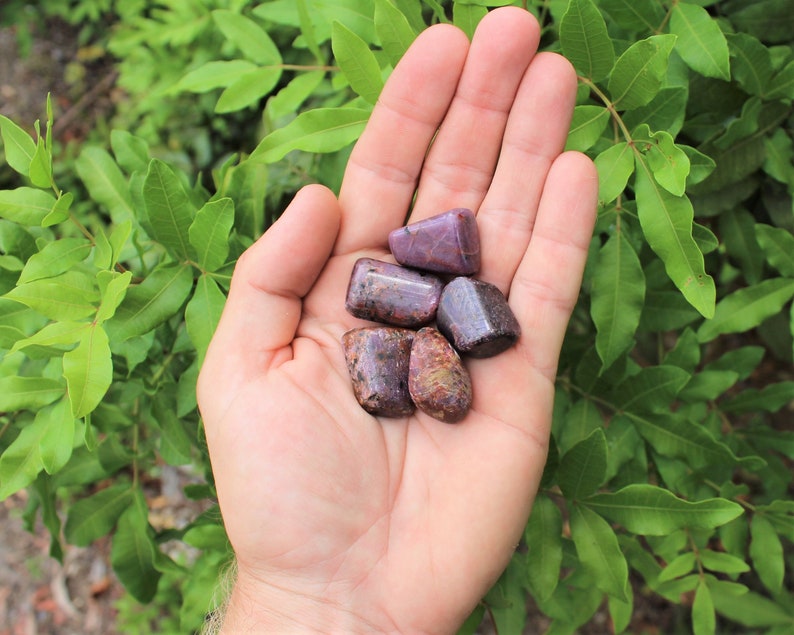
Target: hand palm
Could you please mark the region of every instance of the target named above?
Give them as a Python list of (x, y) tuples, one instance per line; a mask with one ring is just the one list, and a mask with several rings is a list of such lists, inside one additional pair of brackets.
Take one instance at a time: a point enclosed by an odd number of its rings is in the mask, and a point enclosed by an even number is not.
[[(558, 155), (567, 130), (575, 84), (569, 67), (557, 56), (532, 57), (538, 29), (527, 13), (506, 9), (489, 15), (469, 51), (458, 33), (444, 27), (424, 33), (394, 73), (369, 126), (351, 158), (339, 201), (320, 186), (303, 189), (279, 222), (240, 260), (224, 315), (202, 371), (199, 391), (225, 524), (239, 561), (241, 581), (272, 601), (287, 594), (350, 615), (349, 620), (380, 630), (417, 631), (449, 630), (459, 623), (504, 567), (525, 523), (544, 462), (558, 346), (575, 299), (591, 226), (594, 193), (592, 167), (581, 155)], [(412, 216), (419, 218), (457, 205), (479, 209), (483, 256), (482, 276), (505, 290), (525, 332), (517, 346), (493, 359), (467, 361), (474, 387), (473, 409), (461, 424), (444, 425), (420, 412), (406, 419), (377, 419), (362, 411), (353, 397), (340, 343), (342, 333), (361, 322), (344, 312), (344, 295), (353, 262), (360, 256), (386, 257), (385, 234), (401, 223), (419, 177), (420, 184)], [(555, 119), (543, 129), (507, 118), (511, 108)], [(497, 47), (502, 57), (516, 57), (515, 68), (491, 78)], [(390, 152), (386, 140), (400, 123), (405, 147)], [(470, 130), (486, 119), (481, 140), (461, 139), (459, 134)], [(476, 105), (470, 96), (487, 94), (503, 106)], [(465, 141), (474, 152), (463, 165), (456, 164)], [(424, 153), (441, 119), (444, 123), (423, 166)], [(526, 176), (532, 146), (539, 175)], [(544, 97), (530, 83), (550, 77)], [(554, 257), (563, 271), (549, 271), (547, 258)]]

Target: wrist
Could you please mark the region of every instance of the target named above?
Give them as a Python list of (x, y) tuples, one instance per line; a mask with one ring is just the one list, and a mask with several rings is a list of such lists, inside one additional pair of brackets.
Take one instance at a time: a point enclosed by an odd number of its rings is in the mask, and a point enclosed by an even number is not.
[(334, 633), (347, 633), (384, 632), (383, 628), (370, 623), (351, 608), (328, 598), (293, 590), (273, 582), (239, 574), (226, 605), (219, 635), (229, 635), (239, 633), (307, 633), (311, 632)]

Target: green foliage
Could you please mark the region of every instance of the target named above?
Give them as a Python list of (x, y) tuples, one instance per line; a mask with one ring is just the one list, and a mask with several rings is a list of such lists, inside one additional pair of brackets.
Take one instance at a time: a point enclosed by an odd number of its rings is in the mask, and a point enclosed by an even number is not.
[[(337, 187), (350, 145), (361, 133), (387, 76), (416, 35), (431, 22), (452, 21), (470, 34), (491, 6), (526, 5), (542, 22), (544, 47), (567, 55), (581, 84), (567, 145), (593, 157), (600, 177), (598, 219), (582, 292), (563, 348), (548, 464), (520, 549), (461, 632), (473, 632), (486, 614), (503, 634), (522, 631), (528, 596), (551, 621), (550, 633), (573, 633), (601, 608), (610, 613), (612, 633), (629, 632), (638, 590), (686, 607), (696, 635), (743, 628), (778, 635), (794, 629), (794, 603), (785, 581), (791, 576), (794, 506), (788, 498), (794, 441), (783, 420), (794, 396), (789, 366), (794, 358), (794, 144), (791, 133), (794, 68), (792, 14), (788, 0), (736, 1), (595, 0), (521, 1), (318, 0), (131, 2), (122, 7), (63, 0), (88, 20), (111, 17), (117, 22), (102, 44), (119, 59), (120, 85), (129, 95), (115, 116), (119, 129), (83, 145), (72, 162), (52, 144), (52, 108), (42, 130), (0, 117), (4, 155), (19, 182), (0, 194), (0, 499), (28, 487), (33, 505), (52, 534), (52, 555), (62, 554), (61, 539), (80, 546), (111, 533), (113, 570), (134, 598), (171, 607), (170, 616), (119, 605), (129, 632), (199, 628), (230, 551), (215, 507), (180, 529), (155, 529), (148, 520), (146, 477), (166, 464), (188, 466), (206, 482), (189, 490), (191, 497), (212, 500), (212, 477), (194, 397), (196, 375), (224, 302), (232, 266), (243, 250), (279, 214), (283, 200), (310, 178)], [(179, 540), (196, 551), (189, 560), (167, 554), (164, 543)]]

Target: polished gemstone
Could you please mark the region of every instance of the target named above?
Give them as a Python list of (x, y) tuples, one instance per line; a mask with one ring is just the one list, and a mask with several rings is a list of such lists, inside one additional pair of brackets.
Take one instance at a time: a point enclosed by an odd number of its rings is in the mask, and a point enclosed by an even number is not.
[(434, 319), (443, 287), (443, 282), (437, 276), (398, 265), (369, 258), (361, 258), (354, 265), (348, 288), (345, 306), (352, 315), (364, 319), (404, 327), (418, 327), (426, 324)]
[(390, 417), (409, 416), (415, 409), (408, 390), (408, 378), (411, 347), (415, 332), (406, 329), (387, 327), (365, 327), (351, 330), (345, 333), (342, 339), (343, 349), (355, 396), (359, 404), (368, 412), (375, 415)]
[(438, 331), (430, 326), (421, 329), (415, 334), (411, 350), (408, 380), (409, 392), (418, 409), (443, 422), (454, 423), (464, 418), (472, 403), (472, 386), (469, 374), (457, 353), (446, 338)]
[(432, 217), (405, 226), (392, 231), (389, 236), (389, 244), (391, 252), (398, 263), (408, 266), (430, 271), (460, 275), (469, 275), (477, 272), (480, 265), (480, 249), (478, 229), (474, 212), (465, 208), (456, 208)]
[(520, 337), (520, 326), (505, 297), (497, 287), (484, 281), (459, 276), (447, 284), (443, 291), (437, 314), (437, 327), (454, 345), (457, 350), (473, 357), (482, 358), (494, 356), (511, 347)]

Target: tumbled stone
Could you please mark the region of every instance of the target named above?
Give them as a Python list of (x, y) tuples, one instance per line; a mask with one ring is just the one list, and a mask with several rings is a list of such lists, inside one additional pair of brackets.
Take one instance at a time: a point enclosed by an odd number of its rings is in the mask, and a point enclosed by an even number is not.
[(460, 275), (468, 275), (478, 272), (480, 264), (480, 245), (478, 229), (474, 212), (465, 208), (455, 208), (443, 213), (405, 226), (392, 231), (389, 236), (389, 247), (397, 263), (430, 271)]
[(407, 416), (413, 413), (415, 409), (408, 388), (408, 379), (411, 347), (415, 332), (406, 329), (387, 327), (365, 327), (351, 330), (343, 334), (342, 341), (347, 366), (351, 379), (355, 396), (359, 404), (369, 413), (380, 416), (393, 417)]
[(459, 276), (446, 285), (442, 294), (437, 314), (437, 327), (454, 345), (457, 350), (477, 358), (487, 358), (498, 354), (513, 346), (520, 336), (520, 326), (505, 297), (497, 287), (484, 281)]
[(404, 327), (418, 327), (426, 324), (434, 319), (444, 284), (437, 276), (398, 265), (369, 258), (361, 258), (354, 265), (347, 291), (345, 306), (352, 315), (364, 319)]
[(429, 415), (443, 422), (454, 423), (464, 418), (472, 403), (472, 386), (469, 374), (457, 353), (446, 338), (437, 330), (431, 327), (424, 327), (415, 334), (411, 350), (408, 380), (408, 386), (411, 397), (418, 408)]

